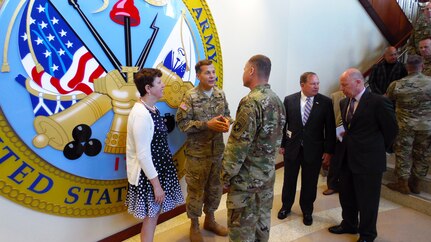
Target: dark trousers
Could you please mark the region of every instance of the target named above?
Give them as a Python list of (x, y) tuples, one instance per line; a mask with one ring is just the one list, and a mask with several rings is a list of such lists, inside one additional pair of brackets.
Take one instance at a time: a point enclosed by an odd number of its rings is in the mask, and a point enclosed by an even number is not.
[(377, 237), (377, 231), (376, 227), (378, 212), (380, 197), (382, 173), (368, 174), (358, 174), (352, 173), (348, 166), (347, 162), (343, 162), (340, 175), (340, 182), (339, 197), (342, 210), (342, 226), (347, 229), (352, 229), (357, 228), (361, 238), (372, 241)]
[(303, 214), (312, 214), (313, 210), (313, 204), (316, 198), (318, 178), (321, 166), (321, 160), (310, 163), (304, 161), (303, 150), (302, 147), (295, 160), (290, 160), (284, 159), (284, 176), (282, 194), (282, 198), (283, 208), (287, 209), (291, 209), (295, 199), (297, 183), (297, 180), (300, 168), (301, 168), (301, 179), (300, 202), (300, 206)]
[(327, 185), (328, 189), (330, 189), (338, 191), (339, 189), (339, 178), (341, 170), (341, 167), (342, 163), (340, 155), (341, 144), (342, 143), (337, 140), (335, 147), (335, 152), (331, 159), (328, 172), (327, 179)]

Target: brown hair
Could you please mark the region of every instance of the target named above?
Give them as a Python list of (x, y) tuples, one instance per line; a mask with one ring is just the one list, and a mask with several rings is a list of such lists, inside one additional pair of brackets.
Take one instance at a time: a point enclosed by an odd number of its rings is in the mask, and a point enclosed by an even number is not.
[(141, 97), (145, 95), (147, 93), (145, 87), (147, 85), (153, 86), (153, 83), (156, 77), (161, 77), (163, 73), (159, 70), (154, 68), (143, 68), (138, 72), (134, 74), (134, 82), (139, 92)]
[(309, 76), (312, 75), (316, 75), (317, 77), (317, 74), (313, 72), (304, 72), (300, 77), (300, 84), (304, 84), (306, 83)]
[(263, 55), (255, 55), (250, 58), (248, 62), (253, 66), (256, 68), (257, 74), (258, 74), (260, 78), (269, 79), (270, 74), (271, 70), (271, 60), (267, 57)]
[(198, 75), (201, 71), (201, 66), (203, 66), (212, 65), (212, 61), (207, 59), (203, 59), (205, 60), (201, 60), (196, 63), (195, 68), (196, 73), (198, 73)]

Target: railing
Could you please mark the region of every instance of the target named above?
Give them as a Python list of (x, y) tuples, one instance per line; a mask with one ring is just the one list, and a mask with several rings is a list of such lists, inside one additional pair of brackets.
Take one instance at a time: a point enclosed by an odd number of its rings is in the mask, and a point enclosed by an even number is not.
[(392, 46), (399, 46), (404, 45), (410, 35), (413, 28), (410, 21), (404, 13), (403, 10), (396, 0), (359, 0), (359, 1), (379, 29), (382, 34)]
[[(359, 0), (359, 1), (389, 43), (391, 45), (403, 52), (405, 44), (407, 43), (413, 29), (411, 21), (415, 21), (424, 4), (421, 0), (416, 1), (408, 0)], [(366, 71), (364, 73), (365, 78), (370, 74), (372, 66)], [(382, 56), (376, 63), (382, 62), (383, 58)]]
[[(394, 41), (396, 44), (390, 42), (389, 38), (393, 38), (389, 33), (398, 31), (396, 25), (391, 24), (388, 26), (378, 26), (385, 23), (380, 19), (386, 19), (385, 14), (391, 9), (397, 9), (389, 3), (390, 7), (384, 4), (388, 4), (387, 0), (380, 0), (383, 4), (378, 4), (379, 1), (365, 0), (359, 0), (364, 7), (370, 15), (375, 22), (377, 18), (376, 24), (380, 29), (395, 28), (392, 31), (384, 30), (382, 32), (387, 34), (385, 36), (391, 44), (399, 50), (399, 60), (404, 63), (407, 56), (407, 49), (405, 48), (408, 44), (408, 37), (410, 36), (410, 32), (406, 35), (405, 35), (399, 40)], [(422, 11), (428, 0), (396, 0), (399, 7), (407, 18), (410, 24), (414, 24)], [(372, 68), (371, 66), (364, 74), (367, 80)], [(382, 5), (387, 11), (379, 11)], [(383, 61), (383, 57), (380, 57), (376, 63)], [(373, 8), (377, 5), (377, 9), (370, 10), (366, 8)], [(389, 20), (392, 21), (396, 21), (397, 17)], [(393, 14), (391, 10), (391, 14)]]
[(397, 0), (398, 3), (401, 8), (411, 23), (415, 23), (416, 19), (417, 20), (419, 12), (423, 10), (422, 9), (426, 4), (429, 1), (427, 0)]
[[(424, 7), (427, 3), (430, 0), (397, 0), (397, 1), (404, 13), (407, 17), (413, 26), (415, 24), (418, 18), (422, 13)], [(407, 40), (407, 43), (403, 46), (399, 46), (399, 48), (402, 53), (402, 55), (400, 54), (401, 61), (404, 62), (407, 57), (407, 54), (406, 47), (410, 44)]]

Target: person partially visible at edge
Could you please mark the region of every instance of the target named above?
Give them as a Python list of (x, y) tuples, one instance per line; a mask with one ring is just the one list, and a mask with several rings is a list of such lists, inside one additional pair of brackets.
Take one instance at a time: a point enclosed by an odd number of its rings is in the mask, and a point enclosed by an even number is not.
[(159, 111), (154, 105), (163, 95), (164, 85), (161, 80), (162, 73), (159, 69), (145, 68), (135, 74), (134, 81), (140, 96), (132, 108), (128, 116), (126, 149), (127, 165), (127, 176), (129, 185), (125, 203), (128, 208), (128, 212), (137, 218), (142, 219), (142, 226), (140, 235), (141, 241), (153, 241), (153, 239), (158, 217), (161, 213), (169, 211), (184, 203), (182, 192), (178, 181), (177, 172), (172, 159), (172, 155), (169, 149), (167, 139), (167, 128)]
[(431, 162), (431, 77), (423, 75), (421, 72), (423, 68), (423, 58), (417, 55), (410, 55), (407, 60), (407, 68), (409, 75), (403, 79), (393, 82), (388, 88), (387, 93), (387, 97), (396, 103), (396, 115), (399, 127), (399, 131), (395, 143), (395, 168), (394, 172), (397, 177), (397, 182), (387, 184), (387, 187), (405, 194), (413, 193), (420, 194), (420, 181), (425, 179)]
[(341, 146), (341, 158), (341, 168), (339, 180), (339, 198), (342, 209), (342, 220), (340, 224), (328, 228), (329, 232), (336, 234), (359, 234), (358, 242), (373, 242), (377, 236), (377, 219), (379, 206), (382, 176), (386, 168), (386, 151), (391, 148), (398, 131), (397, 123), (392, 102), (384, 96), (372, 93), (365, 88), (363, 76), (359, 70), (350, 67), (340, 77), (340, 88), (347, 97), (340, 101), (340, 107), (344, 130)]
[(418, 14), (416, 21), (413, 24), (413, 30), (411, 35), (408, 41), (407, 51), (408, 55), (418, 54), (420, 53), (419, 46), (419, 41), (430, 36), (431, 36), (431, 3), (428, 1), (423, 8), (423, 11), (419, 11)]
[(422, 57), (424, 61), (423, 64), (422, 74), (429, 76), (431, 76), (431, 38), (429, 37), (422, 39), (419, 43), (420, 54)]
[(383, 61), (373, 66), (368, 82), (370, 88), (372, 92), (381, 95), (385, 94), (387, 88), (391, 82), (395, 81), (407, 76), (407, 71), (403, 63), (398, 60), (398, 53), (396, 47), (390, 46), (385, 49), (383, 56)]
[(257, 241), (264, 242), (269, 240), (271, 211), (274, 194), (273, 190), (275, 179), (275, 164), (276, 152), (281, 144), (282, 132), (285, 121), (285, 111), (282, 103), (278, 96), (272, 91), (268, 82), (271, 69), (271, 62), (269, 58), (263, 55), (255, 55), (248, 60), (245, 66), (243, 74), (243, 85), (249, 88), (251, 92), (241, 99), (237, 112), (235, 122), (228, 140), (223, 159), (221, 176), (224, 186), (228, 191), (227, 196), (227, 213), (229, 233), (229, 241), (239, 242), (246, 241)]
[[(338, 192), (339, 188), (339, 177), (341, 161), (340, 160), (340, 152), (336, 152), (341, 149), (340, 147), (342, 139), (340, 135), (337, 135), (337, 139), (335, 145), (335, 150), (334, 154), (331, 158), (328, 171), (327, 178), (327, 190), (323, 191), (323, 195), (331, 195)], [(346, 97), (340, 89), (339, 91), (332, 93), (331, 97), (333, 108), (335, 119), (335, 128), (340, 131), (336, 133), (338, 134), (342, 132), (340, 129), (343, 125), (341, 115), (340, 107), (339, 105), (340, 101)]]
[(199, 218), (204, 211), (205, 215), (204, 229), (221, 236), (227, 236), (228, 232), (226, 227), (216, 223), (214, 213), (218, 208), (221, 198), (223, 188), (220, 180), (221, 160), (224, 149), (223, 134), (229, 130), (230, 123), (233, 121), (230, 117), (230, 113), (224, 92), (215, 85), (217, 80), (216, 71), (214, 66), (211, 60), (201, 60), (195, 65), (196, 74), (199, 84), (185, 93), (181, 103), (176, 114), (176, 121), (180, 130), (186, 134), (185, 151), (186, 158), (185, 167), (185, 178), (187, 185), (187, 195), (186, 204), (187, 216), (191, 219), (190, 238), (191, 242), (200, 241), (204, 241), (199, 228)]

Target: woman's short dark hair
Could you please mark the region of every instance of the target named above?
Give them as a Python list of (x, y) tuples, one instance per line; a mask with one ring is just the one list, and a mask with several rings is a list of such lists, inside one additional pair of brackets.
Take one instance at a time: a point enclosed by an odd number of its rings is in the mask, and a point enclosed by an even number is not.
[(139, 92), (141, 97), (145, 95), (147, 93), (145, 87), (147, 85), (153, 86), (153, 83), (156, 77), (160, 77), (162, 76), (162, 72), (158, 69), (152, 68), (143, 68), (138, 72), (134, 74), (134, 82)]

